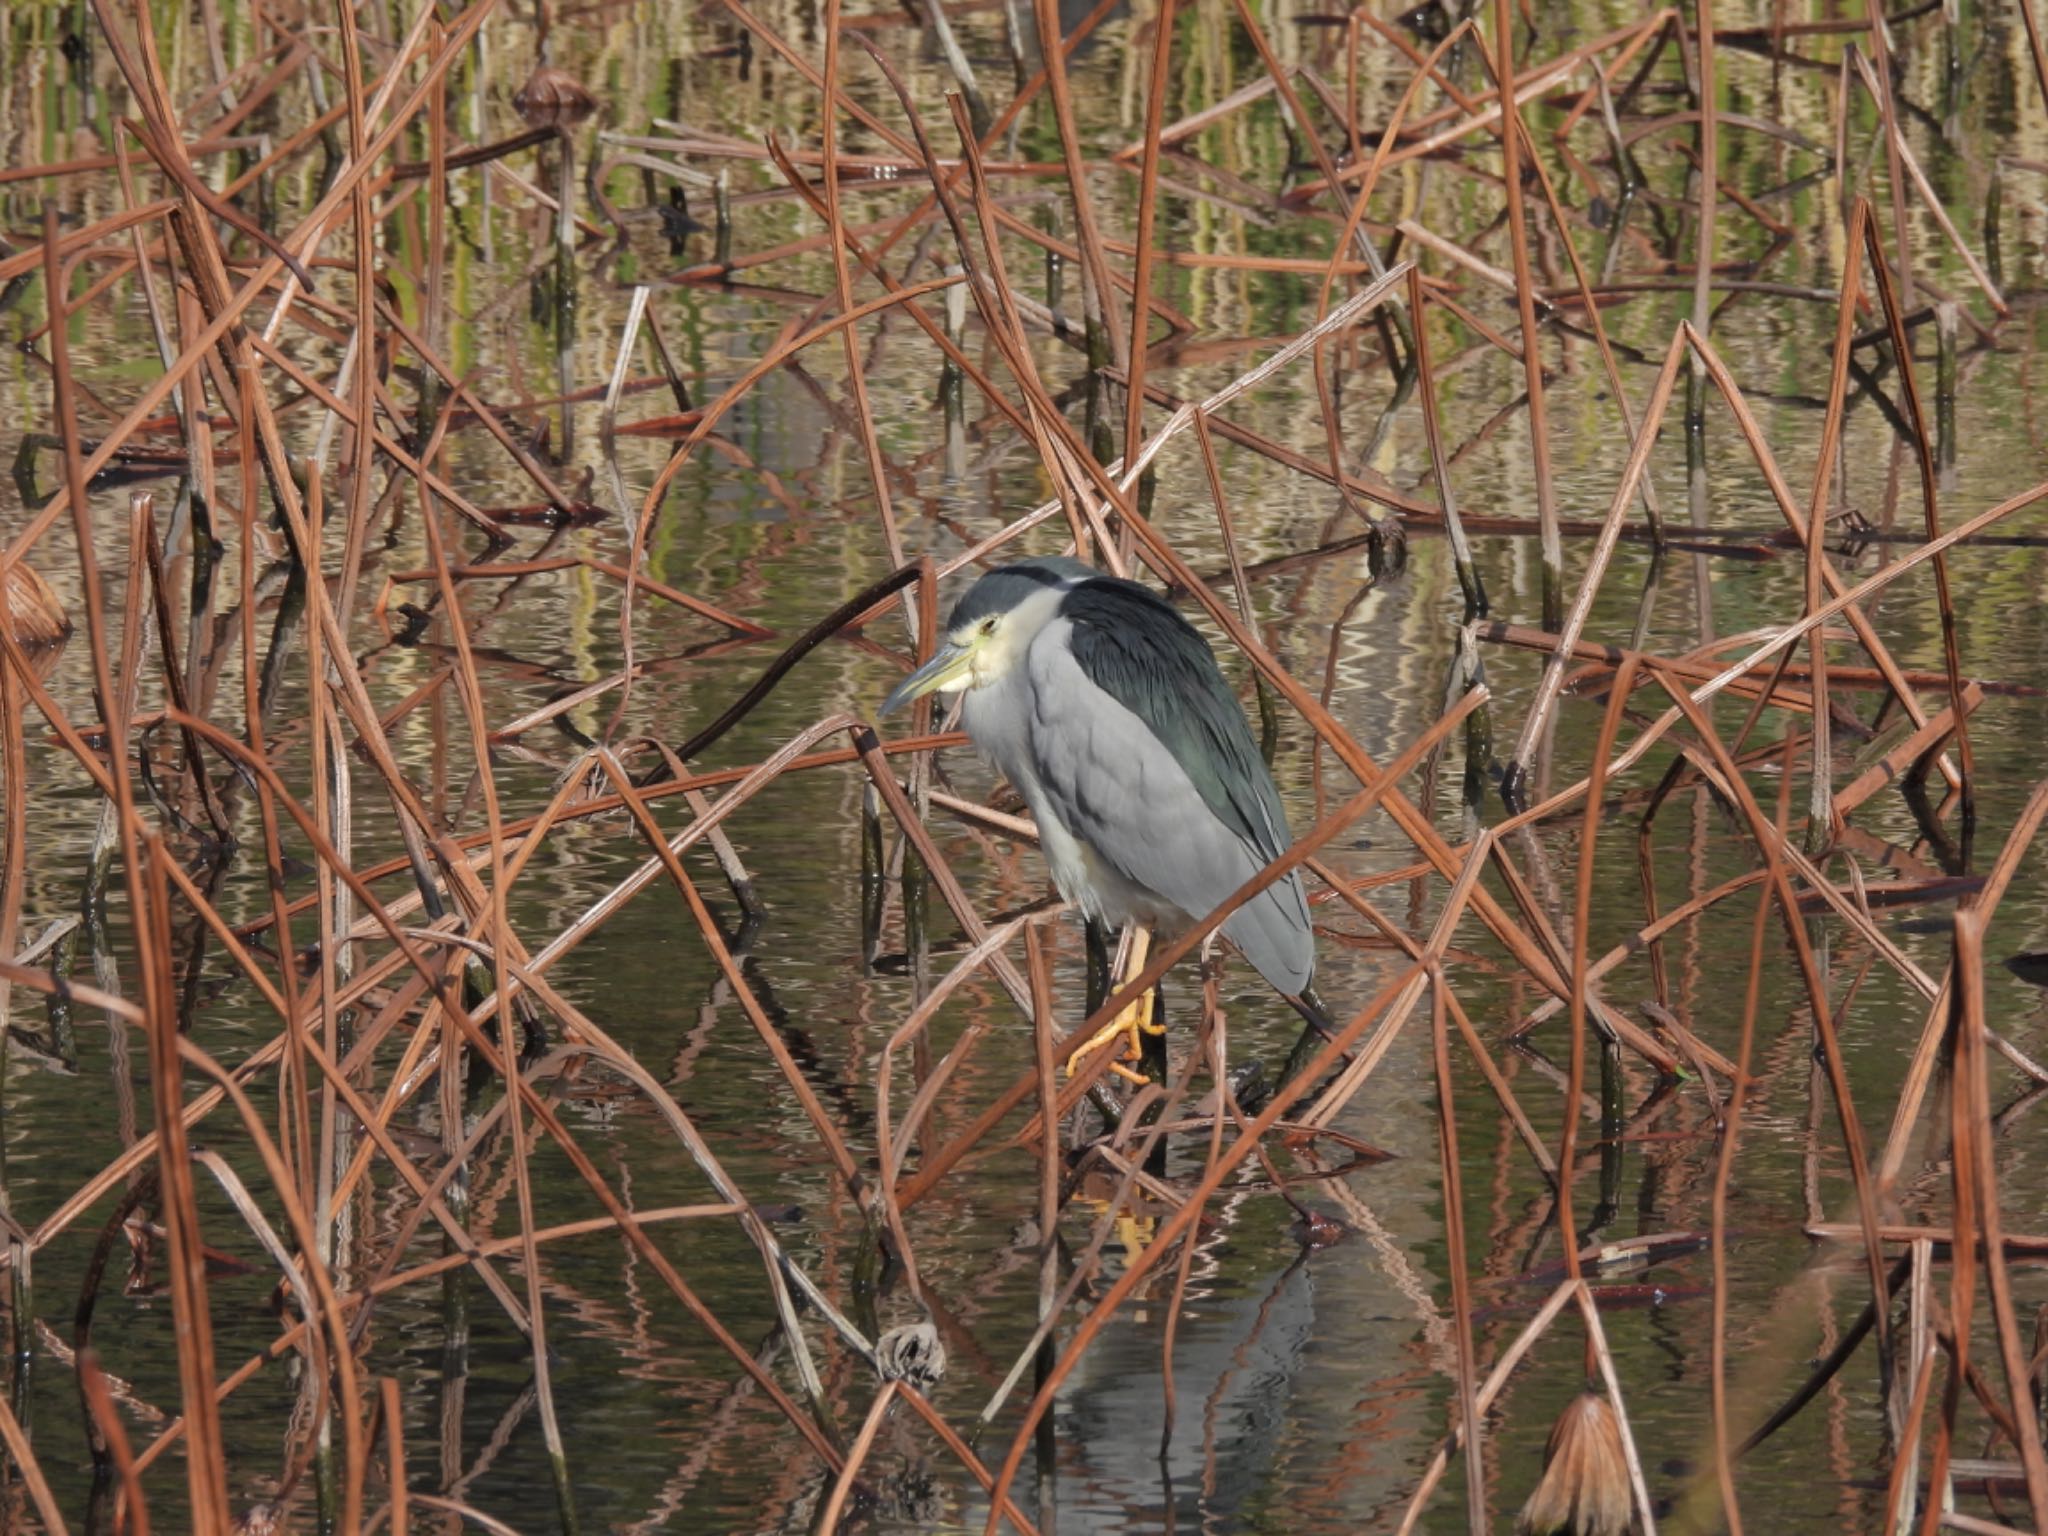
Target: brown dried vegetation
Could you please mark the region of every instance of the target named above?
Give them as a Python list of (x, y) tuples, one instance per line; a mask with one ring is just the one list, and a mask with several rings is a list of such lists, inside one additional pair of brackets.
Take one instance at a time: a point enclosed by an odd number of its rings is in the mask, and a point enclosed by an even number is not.
[[(2038, 1239), (2005, 1231), (1994, 1057), (2039, 1075), (1986, 1021), (1984, 929), (2048, 816), (2048, 780), (1972, 868), (1973, 714), (1988, 693), (2029, 681), (1966, 676), (1948, 556), (2048, 497), (2047, 482), (1958, 516), (1938, 490), (1937, 420), (1961, 327), (1990, 338), (2010, 312), (1900, 133), (1886, 28), (1834, 20), (1717, 29), (1712, 6), (1661, 10), (1553, 49), (1507, 2), (1418, 34), (1364, 10), (1320, 19), (1341, 33), (1344, 76), (1285, 61), (1250, 4), (1233, 7), (1258, 74), (1228, 99), (1168, 122), (1173, 0), (1154, 12), (1142, 139), (1103, 156), (1077, 129), (1066, 59), (1109, 8), (1061, 34), (1060, 7), (1011, 17), (1019, 86), (1006, 103), (968, 68), (943, 6), (915, 7), (962, 90), (931, 102), (906, 86), (902, 16), (841, 18), (807, 52), (734, 0), (735, 50), (792, 73), (816, 99), (818, 132), (796, 141), (613, 121), (608, 162), (575, 176), (568, 134), (594, 107), (586, 85), (543, 63), (511, 104), (536, 132), (465, 146), (450, 134), (452, 72), (507, 23), (494, 1), (413, 7), (409, 31), (365, 36), (362, 7), (277, 19), (269, 53), (198, 98), (173, 91), (145, 8), (94, 1), (91, 38), (120, 72), (117, 143), (67, 163), (7, 168), (49, 187), (118, 174), (124, 211), (80, 222), (52, 206), (0, 281), (38, 280), (59, 475), (11, 530), (0, 980), (99, 1010), (146, 1052), (154, 1127), (56, 1208), (1, 1216), (10, 1316), (23, 1327), (34, 1255), (91, 1217), (160, 1267), (175, 1320), (179, 1406), (139, 1443), (95, 1356), (90, 1290), (68, 1361), (108, 1505), (92, 1519), (141, 1532), (151, 1511), (201, 1531), (469, 1517), (505, 1527), (409, 1469), (399, 1384), (361, 1352), (365, 1318), (388, 1292), (465, 1269), (531, 1344), (532, 1387), (567, 1524), (575, 1425), (550, 1385), (545, 1248), (600, 1229), (728, 1358), (733, 1391), (767, 1405), (812, 1479), (806, 1509), (827, 1530), (856, 1517), (872, 1457), (913, 1434), (980, 1491), (988, 1531), (1035, 1529), (1020, 1475), (1074, 1370), (1140, 1288), (1187, 1287), (1196, 1242), (1226, 1192), (1275, 1188), (1288, 1199), (1369, 1152), (1337, 1124), (1404, 1028), (1432, 1030), (1453, 1331), (1441, 1442), (1411, 1489), (1407, 1530), (1457, 1457), (1474, 1532), (1499, 1502), (1486, 1440), (1505, 1387), (1568, 1310), (1599, 1385), (1561, 1418), (1525, 1528), (1606, 1535), (1656, 1518), (1601, 1313), (1613, 1301), (1574, 1235), (1529, 1321), (1487, 1360), (1467, 1255), (1452, 1074), (1477, 1070), (1572, 1235), (1584, 1115), (1561, 1112), (1556, 1144), (1539, 1135), (1499, 1059), (1549, 1020), (1562, 1106), (1586, 1106), (1589, 1069), (1627, 1053), (1661, 1093), (1694, 1095), (1719, 1123), (1710, 1229), (1673, 1236), (1712, 1252), (1713, 1440), (1688, 1496), (1739, 1526), (1737, 1462), (1840, 1372), (1862, 1340), (1889, 1415), (1887, 1530), (1938, 1518), (1967, 1438), (2006, 1515), (2048, 1531), (2048, 1468), (2036, 1415), (2042, 1353), (2010, 1267)], [(958, 739), (832, 713), (749, 767), (707, 771), (694, 761), (835, 636), (929, 649), (939, 584), (1049, 527), (1098, 563), (1172, 588), (1353, 781), (1285, 858), (1199, 928), (1166, 944), (1085, 1018), (1058, 1017), (1045, 950), (1047, 905), (991, 919), (925, 818), (1029, 835), (1001, 811), (935, 790), (929, 756)], [(558, 140), (546, 191), (571, 288), (586, 243), (622, 234), (613, 170), (662, 174), (718, 219), (709, 252), (663, 282), (769, 284), (779, 265), (822, 252), (832, 290), (798, 294), (782, 336), (721, 393), (697, 400), (641, 286), (602, 393), (606, 439), (666, 435), (674, 453), (645, 486), (563, 484), (496, 384), (458, 371), (442, 326), (389, 286), (377, 244), (395, 206)], [(746, 456), (722, 426), (766, 379), (840, 359), (890, 565), (685, 741), (589, 740), (538, 815), (508, 815), (493, 765), (538, 726), (605, 700), (615, 731), (636, 686), (665, 663), (643, 651), (644, 609), (675, 604), (719, 633), (715, 645), (778, 643), (726, 594), (664, 584), (648, 565), (666, 491), (696, 455)], [(1513, 744), (1505, 813), (1447, 836), (1418, 785), (1461, 743), (1476, 787), (1498, 702), (1463, 664), (1431, 728), (1381, 761), (1286, 667), (1252, 623), (1219, 441), (1343, 502), (1385, 580), (1443, 536), (1469, 607), (1457, 654), (1531, 648), (1548, 659)], [(789, 1050), (683, 855), (708, 844), (747, 903), (749, 876), (726, 832), (778, 779), (850, 769), (871, 785), (876, 881), (887, 831), (965, 941), (882, 1052), (871, 1148)], [(664, 881), (891, 1269), (890, 1330), (857, 1308), (853, 1278), (807, 1271), (673, 1095), (549, 975), (641, 889)], [(1749, 394), (1710, 338), (1714, 296), (1769, 286), (1722, 275), (1730, 225), (1770, 232), (1753, 198), (1718, 195), (1717, 51), (1822, 67), (1797, 51), (1815, 35), (1840, 45), (1839, 111), (1878, 130), (1838, 165), (1842, 270), (1819, 477), (1804, 496), (1780, 472)], [(1744, 1440), (1724, 1383), (1726, 1194), (1741, 1146), (1764, 955), (1789, 955), (1810, 995), (1815, 1109), (1832, 1118), (1856, 1219), (1817, 1236), (1851, 1247), (1870, 1306), (1862, 1326), (1789, 1392), (1785, 1410)], [(1242, 899), (1302, 866), (1398, 962), (1377, 995), (1350, 1000), (1252, 1113), (1218, 1090), (1230, 1079), (1213, 976), (1196, 1027), (1177, 1029), (1172, 1063), (1133, 1099), (1057, 1070)], [(1618, 545), (1673, 537), (1647, 476), (1674, 409), (1738, 434), (1804, 563), (1804, 604), (1767, 627), (1674, 655), (1588, 632)], [(1038, 1330), (977, 1434), (933, 1406), (948, 1350), (920, 1315), (921, 1207), (1021, 1148), (1043, 1162)], [(865, 380), (864, 335), (906, 319), (942, 361), (949, 418), (1035, 458), (1050, 494), (945, 559), (921, 554)], [(48, 731), (106, 804), (98, 876), (127, 914), (120, 990), (87, 985), (19, 932), (25, 840), (43, 787), (26, 775), (22, 744)], [(1168, 178), (1201, 176), (1186, 145), (1203, 123), (1274, 97), (1301, 161), (1264, 190), (1337, 231), (1326, 256), (1176, 251), (1153, 219)], [(624, 662), (549, 706), (502, 718), (466, 596), (572, 565), (610, 595)], [(1688, 260), (1665, 275), (1611, 278), (1552, 168), (1581, 121), (1605, 122), (1623, 168), (1643, 138), (1684, 139), (1698, 165)], [(1679, 790), (1704, 785), (1748, 849), (1747, 875), (1659, 912), (1612, 954), (1595, 951), (1592, 872), (1618, 802), (1642, 831)], [(1445, 337), (1501, 351), (1524, 368), (1535, 500), (1530, 520), (1461, 518), (1440, 436)], [(1834, 549), (1829, 481), (1859, 347), (1892, 370), (1886, 402), (1918, 481), (1911, 548), (1866, 577), (1846, 575)], [(1668, 1009), (1603, 996), (1601, 976), (1677, 922), (1753, 891), (1754, 942), (1745, 1017), (1731, 1056)], [(1204, 400), (1180, 400), (1157, 378), (1205, 337), (1153, 289), (1175, 264), (1308, 276), (1317, 318)], [(1559, 514), (1545, 414), (1546, 354), (1590, 343), (1631, 451), (1603, 518)], [(587, 1155), (553, 1078), (623, 1081), (718, 1198), (656, 1211)], [(1894, 1103), (1858, 1101), (1837, 1035), (1838, 972), (1815, 958), (1822, 929), (1922, 999), (1915, 1064)], [(202, 1231), (199, 1184), (218, 1184), (277, 1269), (277, 1337), (261, 1357), (224, 1360), (214, 1346), (213, 1284), (232, 1261)], [(520, 931), (510, 892), (570, 827), (595, 828), (633, 848), (636, 872), (559, 931)], [(164, 365), (82, 427), (71, 323), (141, 294)], [(305, 1416), (254, 1510), (227, 1460), (221, 1409), (254, 1375), (295, 1361)], [(1424, 413), (1434, 473), (1406, 491), (1364, 468), (1334, 394), (1398, 378)], [(737, 1336), (662, 1232), (674, 1223), (738, 1231), (778, 1321), (776, 1348)], [(1946, 879), (1870, 888), (1837, 854), (1862, 808), (1904, 783)], [(463, 821), (438, 816), (390, 750), (395, 719), (428, 706), (467, 720), (475, 790)], [(1404, 880), (1435, 903), (1418, 929), (1331, 872), (1322, 854), (1381, 815), (1410, 846)], [(1228, 566), (1193, 566), (1149, 516), (1148, 476), (1169, 451), (1199, 458)], [(1602, 312), (1645, 286), (1693, 288), (1647, 393), (1627, 389)], [(697, 163), (770, 162), (816, 232), (781, 247), (734, 251), (731, 178)], [(929, 1027), (949, 997), (983, 983), (1037, 1036), (1036, 1060), (1011, 1076), (962, 1071), (986, 1042), (984, 1015), (939, 1053)], [(1469, 539), (1539, 534), (1545, 629), (1491, 621)], [(222, 613), (203, 585), (166, 578), (192, 558), (291, 568), (304, 622), (260, 635), (253, 601)], [(1425, 163), (1505, 222), (1508, 266), (1475, 254), (1479, 229), (1430, 228), (1397, 208), (1383, 181)], [(228, 1045), (194, 1015), (185, 934), (222, 956), (272, 1015), (271, 1034)], [(62, 624), (29, 563), (66, 563), (96, 718), (51, 696), (32, 647)], [(1283, 368), (1314, 373), (1328, 451), (1320, 459), (1230, 416)], [(8, 1518), (61, 1531), (50, 1449), (0, 1397)], [(1953, 1213), (1946, 1229), (1892, 1221), (1906, 1142), (1925, 1125), (1947, 1139)], [(1485, 941), (1539, 1002), (1505, 1033), (1477, 1028), (1459, 998), (1465, 945)], [(1925, 975), (1872, 919), (1873, 905), (1954, 896), (1952, 964)], [(272, 872), (270, 911), (231, 922), (216, 907), (201, 851), (245, 838), (238, 855)], [(104, 525), (120, 475), (172, 463), (211, 513), (211, 536), (142, 493)], [(1881, 763), (1840, 773), (1829, 735), (1874, 700), (1909, 725)], [(1565, 919), (1517, 834), (1581, 823), (1575, 901)], [(486, 443), (531, 484), (528, 505), (475, 504), (449, 446)], [(373, 1181), (393, 1195), (375, 1262), (337, 1257), (339, 1212)], [(1901, 668), (1868, 618), (1874, 603), (1919, 604), (1942, 655)], [(532, 1164), (543, 1148), (589, 1192), (574, 1229), (535, 1221)], [(290, 777), (265, 719), (279, 669), (302, 677), (310, 713)], [(1048, 327), (1084, 350), (1093, 432), (1041, 374)], [(1602, 710), (1597, 746), (1542, 773), (1561, 699)], [(312, 206), (289, 215), (242, 196), (327, 148)], [(1940, 292), (1916, 265), (1915, 220), (1929, 220), (1968, 274), (1967, 298)], [(365, 651), (430, 627), (436, 663), (399, 691)], [(1091, 1216), (1050, 1127), (1121, 1123), (1079, 1139), (1111, 1191)], [(616, 556), (535, 553), (547, 526), (620, 519)], [(1027, 253), (1054, 253), (1079, 274), (1080, 326), (1023, 271)], [(411, 526), (427, 564), (363, 582), (372, 537)], [(1013, 210), (1001, 187), (1022, 178), (1058, 187), (1066, 237)], [(470, 1187), (484, 1160), (504, 1174), (510, 1233), (474, 1226)], [(194, 636), (239, 623), (243, 675), (189, 667)], [(1146, 1170), (1168, 1131), (1207, 1146), (1199, 1177), (1161, 1180)], [(1119, 1269), (1097, 1262), (1132, 1202), (1150, 1202), (1150, 1237)], [(918, 189), (914, 206), (858, 223), (851, 196), (883, 181)], [(1110, 174), (1136, 177), (1128, 239), (1090, 203)], [(1016, 121), (1049, 113), (1058, 160), (1019, 160)], [(1362, 105), (1359, 59), (1405, 81), (1391, 112)], [(899, 279), (888, 253), (928, 239), (945, 253), (933, 276)], [(439, 1140), (397, 1130), (406, 1105), (440, 1094)], [(431, 216), (420, 267), (437, 293), (447, 231)], [(1931, 392), (1915, 348), (1931, 322), (1946, 372)], [(321, 414), (331, 440), (309, 459), (288, 427)], [(313, 335), (346, 349), (320, 374), (296, 344)], [(619, 419), (641, 393), (665, 389), (673, 413)], [(242, 167), (223, 190), (211, 159), (232, 138)], [(313, 866), (313, 894), (288, 897), (287, 861)], [(235, 137), (259, 109), (282, 118), (259, 141)], [(416, 1233), (439, 1233), (442, 1256), (407, 1262)], [(1534, 104), (1562, 117), (1552, 144), (1538, 144)]]

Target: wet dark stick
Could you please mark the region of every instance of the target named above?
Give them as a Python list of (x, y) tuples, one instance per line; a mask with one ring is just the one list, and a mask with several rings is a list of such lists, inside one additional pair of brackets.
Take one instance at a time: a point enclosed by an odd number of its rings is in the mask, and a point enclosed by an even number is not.
[(916, 581), (924, 567), (922, 563), (911, 563), (869, 585), (816, 623), (782, 652), (753, 685), (711, 723), (685, 740), (675, 751), (683, 760), (694, 758), (740, 723), (778, 684), (801, 659), (879, 601)]
[(1407, 286), (1414, 336), (1414, 361), (1433, 473), (1457, 579), (1465, 600), (1465, 622), (1487, 615), (1488, 605), (1483, 580), (1479, 573), (1461, 521), (1445, 455), (1437, 406), (1435, 381), (1431, 369), (1425, 294), (1419, 268), (1410, 268)]

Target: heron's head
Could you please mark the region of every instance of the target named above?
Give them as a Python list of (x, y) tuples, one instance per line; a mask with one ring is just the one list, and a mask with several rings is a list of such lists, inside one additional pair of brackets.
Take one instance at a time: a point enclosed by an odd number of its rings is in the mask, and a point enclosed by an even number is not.
[(1066, 557), (1037, 557), (986, 572), (959, 600), (948, 619), (945, 636), (932, 658), (901, 681), (882, 704), (883, 716), (929, 692), (952, 694), (987, 685), (1002, 676), (1022, 655), (1040, 629), (1056, 615), (1066, 590), (1098, 573), (1080, 562)]

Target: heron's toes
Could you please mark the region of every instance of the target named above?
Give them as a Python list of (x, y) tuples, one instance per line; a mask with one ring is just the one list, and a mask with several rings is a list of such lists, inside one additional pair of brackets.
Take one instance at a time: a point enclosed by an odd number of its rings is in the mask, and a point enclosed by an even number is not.
[(1118, 1060), (1112, 1063), (1111, 1070), (1134, 1084), (1150, 1081), (1124, 1064), (1142, 1060), (1141, 1034), (1162, 1035), (1165, 1025), (1151, 1023), (1151, 994), (1149, 990), (1074, 1051), (1068, 1059), (1066, 1070), (1069, 1078), (1078, 1071), (1084, 1057), (1114, 1042), (1121, 1042), (1123, 1047)]

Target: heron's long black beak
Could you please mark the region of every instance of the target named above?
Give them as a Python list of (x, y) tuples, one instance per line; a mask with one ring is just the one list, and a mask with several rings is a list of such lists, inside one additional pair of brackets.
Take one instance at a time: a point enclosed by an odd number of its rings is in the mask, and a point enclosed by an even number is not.
[(971, 647), (948, 642), (943, 644), (932, 658), (901, 681), (883, 702), (879, 714), (884, 717), (924, 694), (942, 689), (964, 677), (972, 661), (973, 651)]

